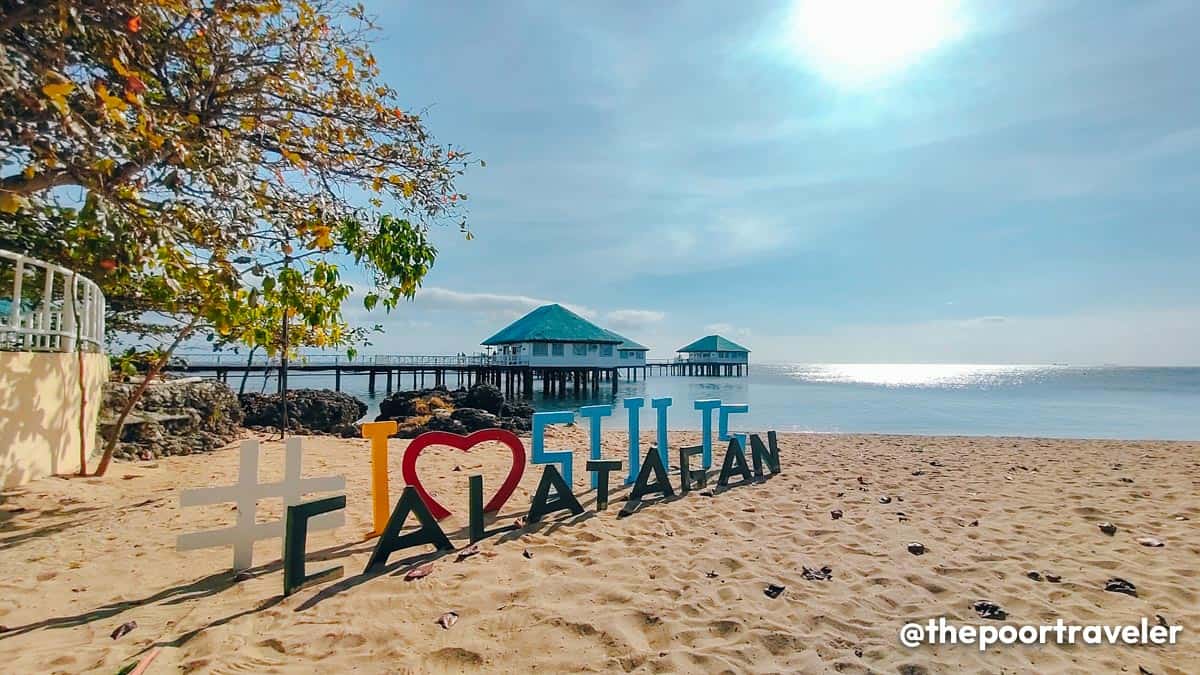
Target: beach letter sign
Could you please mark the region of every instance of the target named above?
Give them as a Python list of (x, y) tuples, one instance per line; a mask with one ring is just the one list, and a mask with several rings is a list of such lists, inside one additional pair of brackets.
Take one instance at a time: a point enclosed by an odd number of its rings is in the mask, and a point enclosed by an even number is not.
[[(260, 445), (258, 439), (248, 439), (241, 443), (238, 482), (233, 485), (214, 487), (185, 489), (180, 491), (180, 507), (188, 507), (234, 502), (237, 507), (237, 522), (230, 527), (178, 535), (177, 550), (182, 551), (221, 546), (232, 546), (234, 550), (233, 571), (242, 571), (253, 567), (253, 546), (256, 541), (283, 537), (284, 533), (284, 520), (256, 523), (257, 501), (269, 498), (282, 498), (286, 507), (299, 505), (305, 493), (345, 491), (345, 477), (335, 476), (301, 479), (302, 455), (302, 438), (292, 438), (287, 441), (284, 480), (271, 483), (258, 483), (258, 472)], [(338, 511), (312, 518), (307, 524), (308, 531), (336, 528), (344, 523), (344, 514)]]

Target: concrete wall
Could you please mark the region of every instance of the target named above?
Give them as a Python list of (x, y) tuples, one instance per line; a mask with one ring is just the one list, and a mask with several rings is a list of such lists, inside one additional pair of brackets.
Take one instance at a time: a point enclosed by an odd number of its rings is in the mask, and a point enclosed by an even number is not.
[[(0, 487), (9, 488), (49, 474), (75, 473), (79, 470), (80, 444), (80, 381), (77, 353), (0, 352)], [(102, 398), (102, 387), (108, 376), (108, 357), (101, 353), (85, 353), (83, 373), (87, 404), (85, 410), (83, 436), (87, 455), (91, 457), (96, 448), (96, 425)]]

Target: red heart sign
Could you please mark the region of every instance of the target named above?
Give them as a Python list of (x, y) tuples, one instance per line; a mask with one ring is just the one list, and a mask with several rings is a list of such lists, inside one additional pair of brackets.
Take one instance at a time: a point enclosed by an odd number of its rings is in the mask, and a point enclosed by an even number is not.
[(512, 454), (513, 464), (496, 494), (488, 501), (484, 508), (485, 512), (497, 512), (507, 501), (515, 489), (523, 473), (526, 462), (525, 449), (520, 439), (512, 432), (501, 429), (484, 429), (465, 436), (443, 431), (430, 431), (422, 434), (411, 441), (402, 457), (402, 475), (406, 484), (414, 487), (421, 499), (435, 519), (441, 520), (450, 515), (449, 511), (429, 495), (417, 477), (416, 462), (419, 455), (425, 448), (434, 445), (446, 445), (465, 452), (475, 445), (486, 441), (497, 441), (509, 447)]

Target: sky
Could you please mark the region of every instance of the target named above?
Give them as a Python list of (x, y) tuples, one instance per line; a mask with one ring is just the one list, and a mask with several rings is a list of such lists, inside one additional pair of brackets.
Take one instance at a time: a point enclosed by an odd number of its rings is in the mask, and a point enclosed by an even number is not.
[(365, 353), (450, 353), (478, 351), (478, 343), (536, 305), (557, 301), (652, 348), (650, 357), (665, 357), (697, 337), (716, 332), (748, 346), (757, 362), (894, 362), (1200, 365), (1200, 85), (1194, 65), (1200, 62), (1200, 3), (1168, 0), (834, 2), (512, 2), (367, 2), (380, 27), (374, 47), (384, 75), (439, 141), (465, 149), (488, 164), (462, 177), (474, 239), (468, 242), (453, 224), (433, 229), (440, 255), (416, 299), (389, 314), (350, 307), (349, 320), (386, 326)]

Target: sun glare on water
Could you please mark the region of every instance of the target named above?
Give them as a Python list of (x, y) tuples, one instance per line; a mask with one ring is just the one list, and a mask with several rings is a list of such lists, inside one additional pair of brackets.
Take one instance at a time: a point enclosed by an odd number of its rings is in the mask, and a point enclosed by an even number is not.
[(932, 51), (961, 35), (964, 25), (957, 0), (798, 0), (785, 27), (787, 47), (826, 78), (840, 85), (854, 87), (875, 83), (910, 66)]

